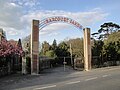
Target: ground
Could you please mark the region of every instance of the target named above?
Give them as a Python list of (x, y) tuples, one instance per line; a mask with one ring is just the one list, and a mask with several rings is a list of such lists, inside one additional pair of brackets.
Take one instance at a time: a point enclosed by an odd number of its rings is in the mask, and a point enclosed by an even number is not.
[(74, 70), (70, 67), (66, 67), (65, 71), (64, 72), (64, 67), (60, 67), (52, 69), (48, 69), (41, 72), (41, 74), (37, 75), (27, 75), (15, 74), (8, 76), (6, 76), (2, 78), (0, 78), (0, 90), (44, 90), (42, 89), (47, 90), (119, 90), (120, 88), (120, 66), (115, 66), (117, 67), (109, 67), (97, 69), (93, 69), (93, 70), (87, 72), (83, 71), (78, 71)]

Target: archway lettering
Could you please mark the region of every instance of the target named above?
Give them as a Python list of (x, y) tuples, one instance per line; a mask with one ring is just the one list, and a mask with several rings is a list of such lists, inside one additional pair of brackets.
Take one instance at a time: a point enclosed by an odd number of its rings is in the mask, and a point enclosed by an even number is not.
[(33, 20), (32, 23), (31, 39), (31, 74), (38, 74), (39, 72), (39, 30), (40, 30), (49, 25), (53, 23), (64, 22), (62, 23), (67, 23), (73, 25), (73, 26), (78, 28), (79, 29), (84, 31), (84, 69), (87, 71), (91, 69), (91, 50), (90, 35), (90, 28), (84, 28), (83, 30), (83, 26), (76, 21), (70, 18), (61, 16), (52, 16), (54, 17), (49, 17), (42, 20)]

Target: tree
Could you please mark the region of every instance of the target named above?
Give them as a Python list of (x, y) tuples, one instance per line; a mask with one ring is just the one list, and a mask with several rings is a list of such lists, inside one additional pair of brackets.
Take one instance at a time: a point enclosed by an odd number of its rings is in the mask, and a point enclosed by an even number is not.
[(42, 44), (42, 48), (41, 52), (43, 53), (40, 54), (45, 55), (46, 52), (50, 50), (50, 46), (48, 42), (46, 41), (45, 40)]
[(99, 27), (102, 27), (97, 31), (100, 33), (104, 32), (104, 34), (101, 34), (99, 38), (104, 38), (102, 37), (107, 38), (108, 38), (108, 37), (111, 33), (116, 32), (119, 30), (120, 26), (117, 24), (110, 22), (106, 23), (105, 23)]
[[(14, 66), (16, 61), (19, 62), (21, 62), (21, 58), (24, 54), (24, 50), (23, 52), (21, 45), (20, 47), (21, 42), (20, 44), (20, 38), (17, 45), (14, 45), (9, 42), (5, 39), (1, 39), (3, 40), (0, 42), (0, 67), (9, 66), (10, 66), (9, 69), (10, 71), (12, 68), (13, 72), (15, 70)], [(20, 66), (21, 65), (17, 65), (18, 69)], [(11, 66), (10, 64), (11, 62)]]
[(57, 43), (55, 39), (54, 39), (53, 43), (51, 47), (53, 48), (51, 49), (55, 51), (57, 48)]
[[(105, 23), (99, 27), (102, 27), (97, 31), (99, 32), (95, 33), (92, 34), (93, 38), (95, 38), (97, 37), (97, 41), (96, 39), (93, 40), (95, 41), (94, 46), (92, 49), (92, 55), (96, 55), (100, 57), (99, 61), (97, 62), (101, 62), (102, 60), (102, 64), (105, 62), (111, 61), (112, 62), (115, 64), (116, 62), (116, 60), (120, 60), (119, 57), (120, 59), (120, 53), (119, 55), (120, 49), (120, 31), (119, 33), (120, 26), (114, 23), (110, 22), (106, 23)], [(102, 42), (101, 44), (99, 43)]]
[(94, 42), (94, 46), (92, 47), (93, 51), (92, 54), (95, 56), (100, 56), (101, 50), (102, 52), (102, 46), (103, 48), (104, 42), (102, 41), (98, 41), (100, 40)]
[[(101, 40), (96, 40), (95, 42), (94, 40), (94, 45), (92, 47), (92, 56), (94, 59), (92, 61), (93, 64), (97, 64), (99, 67), (102, 63), (103, 65), (103, 48), (104, 42)], [(96, 60), (98, 61), (95, 61)]]
[(58, 48), (56, 50), (56, 55), (59, 57), (65, 57), (70, 56), (70, 52), (68, 50), (69, 48), (65, 42), (61, 42), (58, 46)]
[(112, 33), (113, 32), (117, 32), (119, 30), (120, 26), (117, 24), (110, 22), (106, 23), (104, 23), (104, 24), (99, 27), (101, 27), (98, 31), (99, 33), (106, 32), (108, 34)]
[(109, 35), (114, 32), (118, 32), (120, 28), (120, 26), (117, 24), (110, 22), (106, 23), (105, 23), (100, 26), (100, 28), (97, 33), (94, 33), (92, 34), (93, 36), (98, 35), (98, 39), (101, 40), (106, 39), (104, 38), (108, 38)]
[(23, 52), (22, 47), (16, 45), (16, 46), (11, 45), (7, 40), (3, 39), (0, 43), (0, 57), (6, 57), (12, 55), (17, 55), (22, 56), (23, 54)]
[(45, 55), (46, 56), (53, 58), (57, 57), (56, 56), (55, 52), (52, 50), (48, 51), (47, 51)]
[(77, 38), (75, 39), (71, 39), (68, 41), (66, 41), (67, 45), (69, 46), (71, 43), (72, 52), (73, 56), (78, 57), (84, 58), (82, 57), (84, 57), (83, 44), (83, 38)]
[(107, 40), (104, 40), (105, 45), (104, 46), (103, 48), (104, 54), (106, 56), (107, 60), (109, 56), (109, 60), (114, 61), (112, 60), (116, 61), (114, 60), (119, 60), (120, 56), (120, 32), (115, 32), (109, 35)]
[(105, 45), (106, 44), (112, 42), (118, 43), (116, 42), (119, 41), (120, 41), (120, 32), (115, 32), (111, 34), (110, 34), (106, 40), (104, 40)]

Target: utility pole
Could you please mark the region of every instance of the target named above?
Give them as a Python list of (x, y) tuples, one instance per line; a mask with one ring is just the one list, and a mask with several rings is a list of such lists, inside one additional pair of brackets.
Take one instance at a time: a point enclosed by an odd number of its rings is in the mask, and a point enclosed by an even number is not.
[(65, 61), (65, 56), (64, 58), (64, 63), (63, 61), (64, 67), (64, 72), (65, 70), (65, 66), (66, 62)]
[(72, 55), (72, 47), (70, 42), (70, 49), (71, 61), (71, 66), (73, 66)]

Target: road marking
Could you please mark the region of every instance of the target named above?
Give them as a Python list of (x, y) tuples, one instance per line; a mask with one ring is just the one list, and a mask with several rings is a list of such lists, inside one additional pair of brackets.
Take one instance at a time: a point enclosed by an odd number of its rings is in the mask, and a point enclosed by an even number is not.
[(43, 87), (37, 88), (33, 89), (35, 90), (39, 90), (49, 88), (56, 87), (56, 85), (52, 85), (50, 86)]
[(106, 77), (111, 75), (109, 74), (108, 75), (104, 75), (101, 77)]
[(81, 82), (79, 81), (75, 81), (73, 82), (69, 82), (65, 84), (73, 84)]
[(104, 75), (101, 77), (107, 77), (109, 75)]
[(111, 68), (107, 67), (109, 68), (103, 68), (104, 70), (102, 71), (107, 71), (116, 70), (120, 69), (120, 68)]
[(84, 81), (88, 81), (93, 80), (98, 78), (99, 77), (94, 77), (92, 78), (87, 79)]

